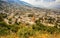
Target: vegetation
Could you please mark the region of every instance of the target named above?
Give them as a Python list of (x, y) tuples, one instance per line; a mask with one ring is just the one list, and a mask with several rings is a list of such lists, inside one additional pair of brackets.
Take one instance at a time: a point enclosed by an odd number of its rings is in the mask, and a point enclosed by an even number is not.
[[(54, 11), (53, 10), (51, 11), (51, 10), (47, 10), (47, 9), (35, 8), (35, 7), (33, 7), (31, 8), (31, 7), (23, 6), (23, 5), (20, 5), (18, 4), (17, 3), (15, 4), (15, 3), (8, 3), (1, 0), (0, 0), (0, 38), (60, 38), (60, 17), (59, 16), (60, 14), (59, 14), (60, 12), (59, 13), (58, 12), (55, 13), (55, 11)], [(55, 25), (54, 27), (46, 26), (44, 24), (41, 24), (45, 22), (46, 24), (54, 24)], [(29, 23), (25, 23), (25, 21), (29, 22), (29, 21), (32, 22), (32, 21), (35, 22), (35, 24), (31, 25)], [(38, 19), (38, 20), (35, 20), (35, 19)], [(22, 21), (23, 23), (20, 22)], [(56, 16), (58, 16), (56, 17)], [(31, 17), (33, 17), (31, 18)], [(34, 18), (32, 19), (32, 18)], [(51, 13), (51, 14), (50, 13)], [(56, 13), (57, 13), (57, 14)], [(52, 16), (51, 16), (52, 15)], [(54, 16), (54, 17), (53, 17)], [(39, 18), (39, 19), (38, 18)], [(8, 22), (8, 23), (7, 22)], [(52, 25), (51, 25), (52, 26)]]
[[(42, 34), (46, 33), (51, 34), (56, 34), (60, 33), (60, 29), (56, 28), (56, 26), (54, 27), (45, 26), (42, 24), (41, 24), (39, 20), (37, 20), (35, 25), (29, 25), (31, 26), (27, 25), (29, 26), (22, 24), (17, 25), (19, 24), (9, 25), (8, 26), (5, 22), (1, 21), (3, 22), (0, 22), (0, 36), (5, 36), (6, 34), (6, 36), (11, 34), (14, 33), (17, 35), (19, 36), (17, 37), (24, 38), (28, 38), (33, 36), (33, 38), (36, 34), (36, 32), (38, 37), (38, 34)], [(36, 36), (36, 38), (37, 38), (37, 37)]]
[(25, 38), (29, 38), (27, 37), (31, 36), (35, 34), (35, 32), (32, 28), (32, 27), (25, 26), (21, 28), (20, 28), (17, 33), (18, 33), (19, 36)]

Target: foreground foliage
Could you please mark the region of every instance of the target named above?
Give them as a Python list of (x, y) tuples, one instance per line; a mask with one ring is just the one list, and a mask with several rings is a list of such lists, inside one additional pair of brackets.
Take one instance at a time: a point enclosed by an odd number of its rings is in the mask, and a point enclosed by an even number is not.
[[(33, 37), (33, 38), (44, 38), (45, 36), (46, 38), (53, 37), (51, 35), (57, 35), (58, 33), (60, 33), (60, 29), (57, 28), (56, 27), (49, 27), (49, 26), (45, 26), (38, 21), (37, 20), (35, 25), (26, 25), (26, 24), (19, 24), (19, 25), (15, 24), (14, 25), (8, 25), (3, 21), (0, 22), (0, 38), (1, 36), (7, 36), (7, 38), (10, 38), (10, 37), (8, 37), (8, 35), (11, 36), (11, 38), (32, 38)], [(11, 35), (12, 35), (12, 36)], [(15, 35), (15, 36), (14, 36)]]

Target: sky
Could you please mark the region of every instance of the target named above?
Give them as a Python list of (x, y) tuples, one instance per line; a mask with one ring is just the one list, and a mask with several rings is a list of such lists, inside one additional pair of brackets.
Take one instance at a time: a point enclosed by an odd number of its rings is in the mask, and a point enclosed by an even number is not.
[(51, 8), (60, 8), (60, 0), (22, 0), (20, 1), (24, 1), (33, 5), (39, 7)]

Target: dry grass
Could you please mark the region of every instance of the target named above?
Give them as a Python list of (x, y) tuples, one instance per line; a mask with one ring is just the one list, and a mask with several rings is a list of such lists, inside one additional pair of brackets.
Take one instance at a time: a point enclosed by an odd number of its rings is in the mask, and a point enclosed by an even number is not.
[[(60, 38), (60, 34), (47, 34), (49, 33), (39, 34), (38, 31), (35, 35), (28, 37), (31, 38)], [(21, 38), (19, 37), (15, 34), (11, 34), (11, 35), (4, 36), (0, 36), (0, 38)]]
[(42, 34), (36, 33), (37, 34), (29, 37), (30, 38), (60, 38), (60, 34), (52, 34), (46, 33)]
[(16, 34), (12, 33), (14, 34), (4, 36), (0, 36), (0, 38), (20, 38), (16, 35), (18, 34)]

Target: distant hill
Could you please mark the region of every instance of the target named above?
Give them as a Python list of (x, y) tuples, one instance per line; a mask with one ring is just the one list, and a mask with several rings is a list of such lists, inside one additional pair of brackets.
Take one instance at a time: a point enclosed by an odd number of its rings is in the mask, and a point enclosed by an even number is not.
[[(42, 18), (45, 17), (45, 16), (48, 17), (50, 15), (52, 17), (56, 18), (57, 15), (60, 15), (60, 11), (59, 10), (57, 11), (56, 9), (38, 8), (38, 7), (33, 7), (32, 5), (23, 1), (20, 1), (20, 0), (0, 0), (0, 13), (4, 13), (2, 15), (5, 20), (8, 20), (8, 23), (10, 18), (13, 20), (13, 19), (17, 19), (18, 20), (18, 19), (22, 19), (20, 17), (23, 17), (23, 22), (24, 20), (26, 21), (25, 19), (28, 19), (28, 16), (29, 14), (32, 14), (32, 16), (36, 17), (36, 18), (40, 18), (41, 16)], [(27, 18), (25, 18), (26, 16)], [(16, 20), (14, 22), (15, 22)], [(60, 17), (60, 16), (59, 17)], [(25, 19), (24, 18), (25, 18)]]
[(26, 2), (18, 0), (0, 0), (0, 1), (4, 1), (10, 3), (18, 3), (16, 4), (27, 6), (25, 5), (29, 6), (33, 6), (32, 5)]

